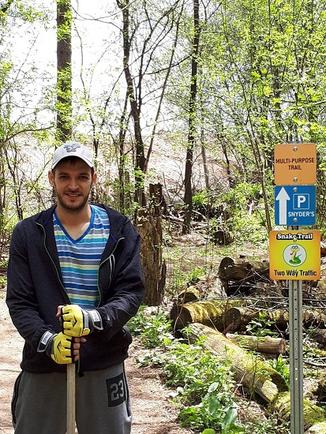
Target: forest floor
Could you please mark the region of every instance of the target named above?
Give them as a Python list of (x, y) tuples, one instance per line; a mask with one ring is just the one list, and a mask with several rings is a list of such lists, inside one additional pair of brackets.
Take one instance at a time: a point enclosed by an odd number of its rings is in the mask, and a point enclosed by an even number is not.
[[(186, 434), (192, 432), (179, 427), (177, 420), (177, 410), (173, 405), (169, 397), (171, 390), (165, 387), (160, 379), (161, 373), (160, 368), (143, 367), (139, 367), (136, 360), (145, 350), (136, 339), (130, 349), (130, 356), (127, 360), (126, 367), (132, 404), (133, 417), (132, 434), (146, 434), (150, 432), (152, 434)], [(5, 293), (2, 289), (0, 292), (0, 338), (1, 342), (0, 349), (0, 434), (13, 434), (14, 431), (11, 423), (11, 400), (14, 382), (20, 371), (19, 363), (20, 363), (23, 340), (17, 332), (12, 323), (4, 299)]]

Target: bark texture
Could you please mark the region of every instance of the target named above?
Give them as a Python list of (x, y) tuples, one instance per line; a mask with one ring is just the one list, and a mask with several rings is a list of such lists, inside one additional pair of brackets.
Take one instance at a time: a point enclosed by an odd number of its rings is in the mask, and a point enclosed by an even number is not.
[(141, 248), (141, 253), (143, 265), (145, 281), (145, 292), (144, 303), (151, 306), (155, 306), (160, 305), (163, 299), (166, 274), (166, 265), (162, 255), (162, 220), (160, 215), (156, 215), (152, 208), (139, 211), (137, 222), (137, 228), (142, 241)]
[(281, 338), (275, 338), (268, 336), (261, 337), (246, 335), (239, 335), (227, 334), (226, 336), (227, 338), (241, 347), (246, 349), (263, 353), (267, 354), (271, 354), (275, 355), (284, 354), (286, 350), (286, 341)]
[(224, 331), (225, 327), (224, 322), (224, 313), (233, 306), (238, 306), (241, 302), (238, 300), (229, 300), (217, 300), (197, 302), (187, 303), (181, 306), (175, 306), (171, 309), (170, 316), (175, 323), (175, 328), (179, 329), (184, 327), (191, 323), (196, 322), (215, 327), (220, 331)]
[(57, 96), (56, 109), (57, 113), (56, 138), (59, 143), (69, 140), (72, 134), (72, 79), (71, 58), (72, 54), (71, 41), (71, 33), (72, 19), (71, 0), (57, 0)]

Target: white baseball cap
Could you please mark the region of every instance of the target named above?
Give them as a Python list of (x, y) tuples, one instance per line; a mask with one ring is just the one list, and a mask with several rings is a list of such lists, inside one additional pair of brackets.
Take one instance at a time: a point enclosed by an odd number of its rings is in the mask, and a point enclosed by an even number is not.
[(92, 152), (84, 146), (77, 142), (70, 141), (65, 143), (56, 149), (53, 155), (52, 164), (52, 169), (63, 159), (69, 157), (76, 157), (82, 159), (89, 167), (93, 168), (94, 166)]

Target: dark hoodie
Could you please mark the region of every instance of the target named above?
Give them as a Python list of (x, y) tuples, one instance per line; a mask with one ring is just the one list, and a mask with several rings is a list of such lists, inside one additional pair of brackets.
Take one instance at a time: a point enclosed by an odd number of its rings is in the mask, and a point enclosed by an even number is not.
[[(12, 320), (18, 331), (25, 340), (21, 369), (32, 372), (42, 372), (65, 371), (65, 365), (56, 364), (47, 354), (36, 352), (41, 336), (48, 330), (55, 333), (61, 332), (60, 322), (56, 316), (57, 306), (71, 303), (64, 288), (53, 230), (53, 212), (55, 208), (53, 207), (18, 223), (13, 232), (11, 241), (8, 274), (7, 302)], [(103, 369), (123, 361), (127, 356), (128, 348), (131, 342), (131, 336), (125, 325), (130, 318), (135, 315), (142, 300), (144, 291), (143, 276), (140, 261), (140, 239), (129, 219), (112, 209), (101, 205), (107, 211), (110, 222), (110, 235), (102, 255), (99, 268), (98, 285), (100, 300), (97, 309), (103, 320), (104, 330), (94, 332), (87, 337), (87, 342), (81, 346), (79, 367), (80, 371)]]

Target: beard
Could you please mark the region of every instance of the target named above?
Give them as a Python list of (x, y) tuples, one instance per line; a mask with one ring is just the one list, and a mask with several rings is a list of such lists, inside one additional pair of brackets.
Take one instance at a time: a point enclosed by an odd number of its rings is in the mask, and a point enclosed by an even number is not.
[(90, 191), (90, 189), (88, 193), (89, 194), (79, 194), (76, 196), (70, 196), (69, 198), (69, 193), (60, 194), (59, 195), (57, 191), (56, 194), (57, 201), (61, 208), (65, 210), (70, 212), (77, 213), (85, 208), (85, 207), (88, 202)]

